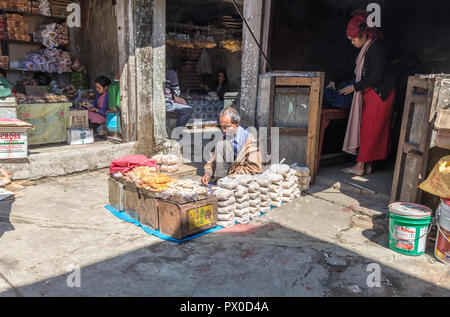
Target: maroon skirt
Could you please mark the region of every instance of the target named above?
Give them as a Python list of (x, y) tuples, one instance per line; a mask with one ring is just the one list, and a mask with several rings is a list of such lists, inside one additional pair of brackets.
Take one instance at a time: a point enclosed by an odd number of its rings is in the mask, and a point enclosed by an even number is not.
[(364, 89), (364, 101), (360, 131), (360, 144), (359, 155), (357, 161), (365, 163), (386, 159), (390, 153), (390, 137), (392, 117), (393, 108), (395, 97), (395, 88), (393, 88), (388, 97), (384, 102), (377, 93), (371, 88)]

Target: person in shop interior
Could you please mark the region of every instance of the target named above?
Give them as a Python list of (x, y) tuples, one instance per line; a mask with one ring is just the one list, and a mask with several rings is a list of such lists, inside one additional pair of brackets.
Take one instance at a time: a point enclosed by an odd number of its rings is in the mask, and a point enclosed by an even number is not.
[(211, 182), (216, 183), (218, 179), (229, 176), (246, 174), (253, 175), (260, 174), (262, 170), (262, 160), (257, 141), (250, 131), (240, 124), (241, 118), (237, 110), (229, 106), (221, 112), (219, 121), (223, 136), (223, 140), (218, 142), (210, 160), (204, 167), (205, 174), (202, 178), (202, 184), (207, 185)]
[(106, 127), (106, 114), (109, 109), (108, 87), (111, 85), (111, 80), (105, 76), (101, 76), (95, 79), (96, 92), (96, 96), (94, 102), (92, 106), (88, 108), (88, 119), (91, 126), (95, 127), (95, 131), (97, 136), (103, 136), (107, 134)]
[(343, 151), (357, 156), (357, 162), (354, 166), (342, 169), (343, 173), (362, 176), (373, 172), (373, 162), (387, 159), (390, 147), (390, 136), (392, 115), (395, 96), (394, 78), (388, 65), (387, 56), (383, 41), (383, 35), (378, 27), (369, 28), (366, 21), (369, 14), (365, 11), (356, 11), (348, 24), (346, 33), (353, 46), (360, 49), (355, 68), (356, 83), (339, 90), (340, 95), (349, 95), (354, 93), (346, 135), (343, 147)]
[[(217, 72), (216, 81), (212, 84), (208, 86), (203, 84), (201, 87), (207, 94), (211, 91), (212, 91), (216, 92), (220, 99), (224, 99), (224, 95), (229, 91), (228, 80), (225, 71), (221, 70)], [(211, 90), (210, 87), (214, 87)]]
[(180, 97), (181, 93), (178, 76), (175, 70), (171, 69), (175, 66), (174, 65), (172, 57), (166, 54), (166, 75), (165, 90), (166, 112), (176, 112), (178, 115), (176, 127), (185, 127), (189, 121), (191, 117), (193, 112), (193, 108), (187, 104), (185, 100)]
[(3, 98), (8, 97), (12, 94), (15, 94), (16, 92), (12, 84), (8, 81), (6, 72), (4, 69), (0, 69), (0, 98)]

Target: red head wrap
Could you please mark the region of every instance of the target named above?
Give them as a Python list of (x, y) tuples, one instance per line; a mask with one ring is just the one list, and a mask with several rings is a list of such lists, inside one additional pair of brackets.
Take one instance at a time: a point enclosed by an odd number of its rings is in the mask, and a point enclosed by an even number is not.
[(370, 14), (366, 11), (357, 11), (352, 14), (353, 17), (348, 24), (346, 33), (349, 38), (358, 38), (362, 35), (361, 32), (367, 34), (368, 38), (373, 40), (382, 38), (383, 36), (382, 32), (376, 27), (370, 29), (367, 25), (367, 18)]

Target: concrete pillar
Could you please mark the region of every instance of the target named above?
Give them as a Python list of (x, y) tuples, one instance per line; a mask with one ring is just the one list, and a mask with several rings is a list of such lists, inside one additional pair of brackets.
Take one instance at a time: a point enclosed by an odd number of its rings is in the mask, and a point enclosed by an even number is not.
[(136, 50), (135, 54), (136, 58), (136, 67), (135, 71), (136, 79), (136, 95), (137, 117), (137, 126), (138, 148), (139, 153), (145, 155), (151, 155), (152, 153), (154, 140), (153, 136), (154, 132), (153, 86), (153, 53), (152, 42), (154, 10), (155, 1), (141, 0), (135, 0), (135, 6)]
[[(242, 119), (242, 123), (247, 126), (255, 126), (258, 85), (258, 80), (260, 65), (260, 52), (257, 44), (251, 34), (246, 25), (244, 23), (243, 30), (243, 45), (242, 68), (241, 100), (240, 107), (240, 111)], [(263, 12), (263, 6), (264, 0), (244, 0), (244, 10), (243, 14), (258, 42), (261, 42), (261, 32)]]
[(154, 138), (156, 144), (161, 144), (167, 138), (166, 123), (165, 98), (164, 90), (166, 74), (165, 76), (166, 64), (166, 48), (165, 44), (166, 36), (166, 0), (154, 0), (153, 29), (153, 36), (152, 40), (153, 46), (153, 88), (154, 128)]

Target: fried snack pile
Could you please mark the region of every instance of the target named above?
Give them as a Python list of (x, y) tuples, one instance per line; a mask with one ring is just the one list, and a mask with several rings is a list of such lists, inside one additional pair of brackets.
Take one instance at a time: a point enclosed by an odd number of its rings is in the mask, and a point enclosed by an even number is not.
[(200, 183), (192, 180), (186, 179), (185, 180), (181, 180), (175, 183), (170, 186), (169, 187), (167, 191), (172, 194), (190, 195), (199, 194), (207, 194), (208, 190), (204, 187), (202, 187)]
[(162, 173), (158, 173), (154, 167), (141, 166), (135, 168), (129, 172), (125, 175), (124, 179), (128, 181), (133, 182), (140, 188), (142, 188), (153, 191), (159, 192), (167, 190), (171, 185), (176, 183), (179, 181), (176, 179), (168, 176)]
[(240, 41), (236, 40), (227, 40), (221, 42), (222, 47), (234, 53), (242, 50), (242, 44)]

